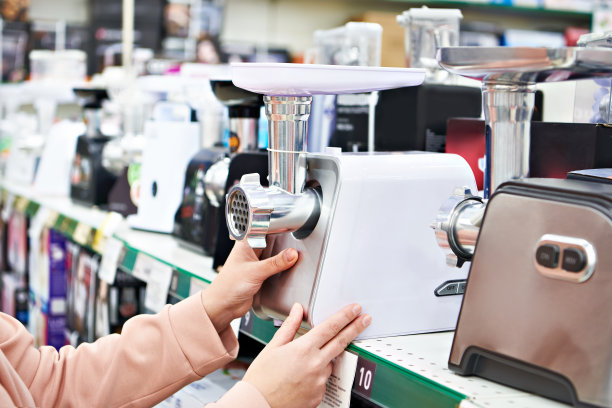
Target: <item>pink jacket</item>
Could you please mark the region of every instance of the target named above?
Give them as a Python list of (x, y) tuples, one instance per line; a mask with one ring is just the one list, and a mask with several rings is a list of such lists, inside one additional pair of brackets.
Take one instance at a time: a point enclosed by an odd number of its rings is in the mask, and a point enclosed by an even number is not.
[[(184, 386), (221, 367), (235, 358), (239, 346), (230, 327), (218, 334), (206, 314), (199, 293), (173, 306), (166, 306), (158, 315), (143, 315), (130, 319), (125, 325), (121, 335), (114, 334), (100, 339), (93, 344), (84, 344), (76, 348), (65, 346), (58, 352), (52, 347), (33, 348), (33, 339), (20, 322), (0, 312), (0, 406), (37, 407), (150, 407), (163, 400)], [(255, 387), (241, 381), (216, 403), (208, 405), (207, 408), (239, 407), (270, 408), (265, 399)]]

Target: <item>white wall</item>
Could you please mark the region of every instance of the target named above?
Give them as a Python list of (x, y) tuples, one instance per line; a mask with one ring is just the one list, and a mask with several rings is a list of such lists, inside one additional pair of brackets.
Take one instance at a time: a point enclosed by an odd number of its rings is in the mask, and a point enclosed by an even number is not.
[[(268, 44), (286, 47), (293, 51), (302, 52), (311, 46), (313, 32), (317, 29), (331, 28), (342, 25), (354, 15), (371, 10), (400, 12), (408, 6), (398, 3), (376, 0), (226, 0), (225, 20), (222, 35), (222, 40), (260, 44)], [(31, 0), (30, 15), (32, 20), (62, 20), (85, 23), (88, 19), (88, 0)]]
[(85, 23), (88, 19), (88, 0), (30, 0), (30, 18), (33, 20), (65, 20), (66, 22), (77, 23)]
[(226, 0), (226, 14), (222, 36), (223, 41), (232, 41), (283, 46), (295, 52), (303, 52), (312, 45), (312, 38), (314, 30), (332, 28), (342, 25), (354, 16), (368, 10), (389, 11), (398, 13), (408, 7), (400, 3), (386, 2), (371, 0)]
[[(415, 5), (389, 0), (225, 0), (226, 8), (222, 40), (227, 41), (284, 46), (295, 52), (303, 52), (312, 45), (312, 35), (315, 30), (341, 26), (353, 16), (372, 10), (398, 13)], [(548, 16), (536, 13), (532, 15), (507, 13), (498, 9), (476, 9), (463, 9), (465, 21), (484, 21), (507, 27), (539, 29), (564, 25), (568, 23), (558, 16)], [(69, 22), (87, 22), (89, 0), (31, 0), (31, 9), (30, 14), (33, 19), (65, 20)]]

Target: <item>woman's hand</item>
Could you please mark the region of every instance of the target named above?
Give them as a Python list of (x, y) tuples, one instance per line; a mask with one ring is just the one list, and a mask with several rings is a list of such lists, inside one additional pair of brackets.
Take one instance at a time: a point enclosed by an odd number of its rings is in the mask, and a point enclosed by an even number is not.
[(324, 397), (327, 381), (332, 371), (332, 360), (344, 351), (354, 338), (370, 324), (372, 318), (368, 315), (359, 316), (361, 308), (358, 304), (348, 305), (298, 339), (293, 340), (303, 318), (303, 308), (297, 303), (291, 310), (290, 314), (273, 338), (253, 362), (243, 378), (259, 390), (272, 408), (294, 407), (296, 408), (317, 407)]
[(219, 333), (229, 326), (230, 322), (234, 319), (242, 316), (251, 308), (254, 296), (257, 292), (266, 278), (292, 267), (298, 259), (298, 252), (291, 247), (272, 257), (264, 260), (259, 260), (260, 251), (256, 252), (245, 242), (237, 241), (225, 264), (214, 281), (202, 293), (202, 303), (215, 328)]

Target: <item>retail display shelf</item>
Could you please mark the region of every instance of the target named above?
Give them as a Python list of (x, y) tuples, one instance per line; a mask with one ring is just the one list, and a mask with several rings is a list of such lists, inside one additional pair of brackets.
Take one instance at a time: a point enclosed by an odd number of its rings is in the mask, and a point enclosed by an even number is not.
[[(525, 407), (542, 408), (561, 407), (565, 405), (474, 377), (461, 377), (448, 370), (447, 363), (453, 336), (452, 332), (393, 337), (356, 341), (347, 349), (358, 356), (353, 392), (380, 406), (448, 407), (473, 408), (502, 407), (521, 408)], [(112, 229), (112, 236), (123, 243), (124, 253), (119, 263), (120, 268), (129, 273), (133, 272), (139, 256), (146, 256), (173, 268), (173, 277), (170, 287), (170, 294), (181, 299), (212, 282), (217, 274), (213, 271), (211, 258), (182, 247), (172, 236), (130, 229), (124, 219), (120, 219)], [(39, 196), (28, 187), (0, 180), (3, 202), (33, 218), (41, 209), (45, 209), (46, 224), (60, 231), (81, 244), (99, 253), (104, 253), (104, 241), (99, 238), (108, 227), (109, 213), (100, 209), (74, 204), (69, 198), (47, 197)], [(277, 331), (273, 321), (263, 321), (250, 313), (241, 321), (240, 332), (263, 343), (267, 343)]]
[(61, 232), (81, 245), (101, 254), (104, 252), (104, 244), (107, 236), (111, 236), (123, 242), (125, 252), (119, 265), (123, 271), (129, 273), (133, 271), (138, 256), (146, 256), (171, 267), (178, 272), (178, 282), (173, 282), (178, 288), (177, 295), (181, 298), (187, 297), (191, 292), (192, 279), (199, 280), (198, 287), (211, 283), (216, 274), (212, 269), (212, 258), (203, 255), (182, 247), (180, 243), (170, 235), (136, 230), (131, 229), (123, 218), (116, 214), (117, 222), (109, 223), (110, 213), (101, 209), (75, 203), (67, 197), (54, 197), (38, 195), (32, 188), (2, 180), (0, 184), (2, 190), (4, 202), (10, 201), (13, 208), (24, 213), (33, 218), (42, 207), (46, 212), (46, 224)]
[(521, 4), (514, 4), (510, 1), (493, 1), (445, 0), (430, 0), (426, 2), (411, 0), (385, 0), (385, 1), (398, 3), (405, 3), (409, 5), (420, 5), (425, 4), (431, 7), (443, 7), (460, 8), (463, 10), (475, 10), (494, 13), (513, 13), (528, 17), (531, 16), (535, 18), (550, 17), (566, 18), (590, 21), (593, 13), (581, 9), (575, 10), (550, 7), (534, 4), (533, 6), (527, 5), (525, 1)]
[[(347, 349), (359, 356), (353, 390), (378, 405), (393, 407), (405, 406), (441, 408), (445, 407), (478, 408), (498, 407), (503, 408), (560, 408), (566, 405), (501, 385), (476, 377), (464, 377), (453, 373), (446, 367), (453, 337), (453, 332), (434, 333), (363, 340), (356, 341)], [(264, 343), (269, 341), (276, 330), (272, 321), (266, 321), (250, 315), (242, 321), (241, 332)], [(371, 372), (370, 388), (359, 387), (361, 368)]]

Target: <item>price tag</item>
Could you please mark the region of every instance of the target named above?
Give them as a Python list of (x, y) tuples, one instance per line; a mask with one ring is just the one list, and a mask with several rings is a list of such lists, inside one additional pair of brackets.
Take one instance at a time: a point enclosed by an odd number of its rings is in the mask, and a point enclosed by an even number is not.
[(79, 222), (76, 227), (72, 236), (73, 240), (77, 243), (81, 245), (85, 245), (88, 243), (92, 228), (84, 223)]
[(15, 197), (12, 193), (8, 193), (6, 198), (4, 202), (4, 205), (2, 209), (2, 218), (6, 223), (9, 219), (13, 208), (14, 200), (15, 202)]
[(243, 333), (252, 334), (254, 317), (252, 311), (249, 310), (241, 319), (240, 322), (239, 330), (245, 332)]
[(231, 327), (233, 332), (237, 339), (238, 337), (240, 328), (242, 320), (241, 318), (239, 318), (232, 320), (230, 323), (230, 327)]
[(138, 253), (132, 271), (132, 275), (137, 278), (145, 282), (148, 282), (149, 277), (151, 269), (152, 269), (151, 265), (155, 260), (141, 253)]
[(117, 229), (123, 219), (123, 217), (119, 213), (113, 212), (107, 213), (107, 215), (101, 225), (97, 230), (94, 237), (93, 241), (92, 246), (96, 251), (102, 252), (106, 238), (111, 237)]
[(376, 371), (376, 363), (367, 360), (360, 356), (359, 356), (355, 373), (354, 380), (353, 389), (359, 394), (367, 398), (371, 397), (372, 387), (374, 382), (374, 378)]
[(172, 269), (171, 267), (143, 254), (138, 254), (133, 270), (133, 275), (147, 283), (145, 298), (145, 307), (155, 312), (160, 311), (167, 302), (168, 293), (172, 275)]
[[(56, 223), (59, 216), (59, 212), (52, 210), (48, 210), (47, 219), (46, 217), (45, 223), (45, 227), (49, 228), (53, 228), (53, 227)], [(42, 209), (42, 207), (39, 211), (39, 213)]]
[(45, 208), (40, 208), (36, 215), (31, 219), (29, 228), (28, 233), (31, 239), (37, 240), (39, 238), (42, 231), (45, 227), (45, 223), (48, 216), (49, 210)]
[(355, 377), (354, 374), (356, 370), (358, 360), (358, 356), (352, 353), (345, 351), (334, 360), (332, 373), (327, 382), (325, 396), (318, 408), (350, 408), (351, 391)]
[(19, 196), (15, 201), (14, 206), (14, 207), (17, 212), (21, 213), (25, 213), (25, 210), (28, 204), (29, 200), (24, 197)]
[(99, 270), (99, 278), (111, 285), (114, 283), (115, 278), (121, 255), (125, 253), (124, 248), (124, 244), (119, 240), (111, 237), (106, 242)]
[(210, 285), (206, 282), (200, 279), (193, 277), (192, 277), (190, 281), (190, 285), (189, 296), (193, 295), (199, 292), (209, 286)]

